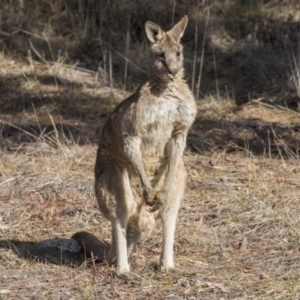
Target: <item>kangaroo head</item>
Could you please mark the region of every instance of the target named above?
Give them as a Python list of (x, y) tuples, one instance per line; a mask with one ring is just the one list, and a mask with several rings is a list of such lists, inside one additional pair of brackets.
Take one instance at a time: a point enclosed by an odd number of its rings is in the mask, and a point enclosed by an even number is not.
[(161, 27), (149, 21), (146, 22), (145, 26), (146, 34), (148, 38), (152, 44), (150, 50), (151, 59), (150, 64), (151, 72), (160, 77), (171, 81), (176, 79), (182, 74), (181, 70), (183, 65), (183, 56), (182, 52), (183, 48), (180, 42), (180, 38), (182, 37), (188, 21), (188, 17), (184, 16), (170, 31), (164, 32)]

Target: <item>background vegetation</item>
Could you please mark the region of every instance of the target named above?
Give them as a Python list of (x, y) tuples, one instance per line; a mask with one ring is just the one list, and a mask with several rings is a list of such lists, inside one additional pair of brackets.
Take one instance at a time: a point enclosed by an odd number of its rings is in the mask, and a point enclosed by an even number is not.
[[(0, 4), (0, 147), (0, 299), (286, 299), (300, 299), (299, 246), (300, 230), (299, 197), (300, 101), (300, 3), (296, 0), (167, 0), (163, 1), (95, 0), (2, 0)], [(160, 225), (151, 237), (146, 237), (132, 261), (132, 269), (142, 277), (139, 282), (124, 283), (113, 276), (113, 267), (98, 266), (70, 248), (70, 237), (75, 231), (86, 230), (110, 241), (110, 225), (99, 212), (93, 192), (93, 171), (98, 131), (113, 107), (146, 79), (148, 42), (144, 32), (144, 21), (151, 20), (167, 30), (185, 14), (189, 16), (189, 23), (182, 41), (184, 45), (186, 77), (197, 99), (198, 115), (189, 136), (186, 157), (189, 178), (187, 192), (179, 215), (175, 251), (178, 268), (173, 274), (163, 274), (157, 271), (161, 231)]]
[[(167, 30), (185, 14), (189, 16), (190, 22), (184, 37), (186, 59), (187, 77), (196, 90), (200, 74), (199, 94), (202, 96), (212, 92), (229, 93), (240, 103), (248, 100), (251, 95), (281, 95), (276, 97), (283, 101), (285, 89), (291, 93), (286, 98), (295, 96), (298, 86), (289, 79), (298, 53), (299, 15), (299, 3), (295, 0), (276, 1), (272, 0), (182, 1), (156, 1), (148, 2), (140, 0), (130, 1), (124, 0), (110, 1), (100, 0), (77, 1), (59, 0), (55, 1), (5, 0), (1, 2), (1, 47), (6, 54), (26, 57), (30, 54), (33, 59), (55, 62), (62, 61), (95, 71), (102, 71), (111, 75), (118, 87), (125, 83), (129, 89), (143, 81), (147, 63), (147, 43), (144, 32), (144, 22), (151, 19)], [(112, 70), (108, 69), (111, 58)], [(205, 59), (201, 60), (202, 54)]]

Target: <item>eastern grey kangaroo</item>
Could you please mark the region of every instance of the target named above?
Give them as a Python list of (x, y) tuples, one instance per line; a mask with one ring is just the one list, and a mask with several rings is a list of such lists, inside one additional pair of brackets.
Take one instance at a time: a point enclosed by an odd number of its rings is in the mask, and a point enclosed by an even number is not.
[(150, 66), (148, 74), (148, 80), (131, 96), (119, 104), (113, 111), (103, 127), (100, 137), (95, 168), (95, 191), (100, 209), (104, 216), (112, 222), (112, 243), (107, 249), (105, 259), (110, 263), (115, 263), (118, 277), (125, 279), (133, 278), (128, 261), (143, 233), (149, 233), (154, 226), (155, 218), (161, 217), (163, 226), (163, 242), (160, 263), (161, 269), (166, 272), (174, 267), (173, 256), (173, 248), (176, 220), (181, 199), (184, 193), (186, 177), (184, 163), (182, 158), (186, 142), (187, 133), (196, 116), (196, 104), (193, 96), (184, 78), (182, 46), (180, 42), (189, 19), (185, 15), (171, 30), (164, 32), (160, 26), (148, 21), (145, 25), (146, 34), (151, 43), (150, 54)]

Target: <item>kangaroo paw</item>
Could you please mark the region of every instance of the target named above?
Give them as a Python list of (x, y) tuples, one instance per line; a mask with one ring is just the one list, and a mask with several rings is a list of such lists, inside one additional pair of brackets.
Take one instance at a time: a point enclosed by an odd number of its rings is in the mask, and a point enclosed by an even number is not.
[(126, 281), (141, 281), (142, 278), (136, 274), (132, 272), (117, 272), (116, 275), (118, 278)]
[(162, 205), (162, 202), (156, 202), (155, 204), (151, 206), (147, 206), (146, 209), (147, 211), (152, 213), (153, 212), (157, 211)]

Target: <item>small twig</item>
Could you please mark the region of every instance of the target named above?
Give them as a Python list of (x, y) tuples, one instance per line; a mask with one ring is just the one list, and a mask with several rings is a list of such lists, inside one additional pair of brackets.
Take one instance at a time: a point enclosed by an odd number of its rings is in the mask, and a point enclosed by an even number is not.
[(110, 80), (109, 81), (110, 89), (114, 88), (113, 87), (113, 78), (112, 71), (113, 73), (112, 66), (112, 60), (111, 51), (109, 51), (109, 76)]
[(0, 31), (0, 35), (9, 36), (15, 35), (15, 34), (19, 33), (20, 30), (18, 29), (16, 30), (11, 33), (5, 32), (1, 30)]
[(269, 104), (264, 102), (256, 101), (252, 101), (252, 102), (257, 104), (263, 106), (270, 108), (275, 108), (283, 110), (289, 112), (299, 115), (300, 115), (300, 113), (296, 111), (292, 110), (289, 108), (282, 106), (273, 104)]
[(248, 242), (247, 238), (248, 237), (244, 236), (241, 241), (239, 245), (239, 250), (245, 250), (247, 246)]
[(197, 84), (196, 95), (196, 99), (197, 99), (199, 95), (200, 87), (202, 76), (203, 65), (204, 59), (204, 52), (206, 39), (207, 31), (208, 24), (210, 15), (210, 10), (209, 8), (207, 15), (205, 26), (204, 34), (203, 38), (202, 49), (200, 63), (200, 67), (198, 79)]
[(176, 0), (173, 0), (172, 16), (172, 28), (174, 25), (174, 18), (175, 14)]
[(34, 46), (31, 41), (30, 38), (28, 40), (30, 47), (32, 50), (38, 57), (41, 61), (47, 65), (49, 64), (40, 54)]
[(93, 252), (91, 252), (91, 257), (93, 265), (94, 272), (96, 273), (96, 269), (97, 270), (95, 262), (97, 258), (95, 258)]
[(114, 52), (121, 57), (126, 60), (137, 69), (142, 72), (145, 73), (146, 73), (146, 71), (137, 66), (137, 65), (130, 60), (122, 54), (120, 52), (116, 51)]
[(268, 138), (268, 148), (269, 154), (269, 158), (270, 160), (272, 156), (271, 155), (271, 146), (270, 135), (269, 130), (267, 130)]
[[(125, 64), (124, 77), (124, 86), (123, 90), (126, 91), (126, 87), (128, 74), (128, 60), (125, 60)], [(125, 51), (127, 57), (129, 53), (129, 45), (130, 41), (129, 34), (129, 30), (127, 30), (126, 35), (126, 49)]]
[(215, 56), (215, 49), (213, 46), (213, 56), (214, 68), (215, 74), (216, 86), (217, 96), (220, 97), (220, 93), (218, 83), (217, 70), (217, 66)]
[(39, 138), (27, 131), (13, 124), (0, 119), (0, 123), (4, 124), (19, 130), (23, 132), (28, 135), (37, 140), (39, 140)]
[(198, 44), (197, 46), (198, 38), (198, 28), (199, 10), (200, 0), (198, 0), (197, 9), (197, 13), (195, 25), (195, 37), (194, 44), (195, 42), (194, 53), (193, 63), (192, 80), (192, 92), (194, 92), (195, 77), (196, 67), (197, 56), (197, 52)]
[(254, 103), (258, 103), (262, 101), (263, 99), (264, 101), (264, 97), (260, 97), (262, 98), (254, 99), (246, 103), (241, 105), (242, 106), (248, 106)]

